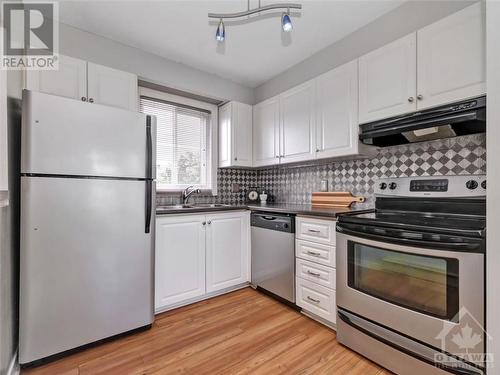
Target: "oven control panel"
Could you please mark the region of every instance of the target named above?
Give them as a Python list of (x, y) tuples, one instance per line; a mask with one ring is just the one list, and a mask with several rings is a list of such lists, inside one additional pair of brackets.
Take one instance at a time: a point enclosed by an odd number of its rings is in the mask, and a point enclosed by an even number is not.
[(379, 196), (387, 196), (440, 197), (482, 197), (486, 196), (486, 175), (466, 175), (464, 176), (450, 176), (428, 177), (414, 177), (392, 178), (380, 179), (375, 186), (375, 194)]

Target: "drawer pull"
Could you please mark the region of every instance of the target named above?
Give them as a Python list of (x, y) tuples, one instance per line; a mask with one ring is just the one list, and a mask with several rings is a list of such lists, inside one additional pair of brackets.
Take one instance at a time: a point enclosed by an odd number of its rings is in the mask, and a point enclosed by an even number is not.
[(320, 277), (321, 276), (320, 273), (313, 272), (309, 270), (307, 270), (307, 273), (311, 275), (316, 277)]
[(322, 255), (319, 253), (308, 250), (307, 253), (307, 254), (318, 257)]
[(308, 229), (309, 232), (314, 233), (321, 233), (321, 231), (319, 230)]
[(315, 299), (309, 296), (307, 296), (307, 299), (312, 302), (316, 303), (320, 303), (320, 300)]

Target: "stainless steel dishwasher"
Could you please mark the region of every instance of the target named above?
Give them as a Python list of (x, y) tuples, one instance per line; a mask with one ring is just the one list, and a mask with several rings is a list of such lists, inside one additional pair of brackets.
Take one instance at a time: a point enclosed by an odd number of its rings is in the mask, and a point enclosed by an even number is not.
[(269, 292), (290, 302), (295, 303), (295, 217), (290, 215), (281, 214), (259, 213), (251, 213), (252, 269), (252, 275), (251, 280), (253, 285), (264, 290)]

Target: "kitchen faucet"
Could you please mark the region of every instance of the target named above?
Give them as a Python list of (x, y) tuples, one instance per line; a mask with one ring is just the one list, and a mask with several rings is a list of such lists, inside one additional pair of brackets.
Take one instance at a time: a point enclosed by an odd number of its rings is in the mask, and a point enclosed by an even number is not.
[(195, 193), (198, 194), (202, 193), (200, 192), (202, 191), (198, 188), (195, 189), (194, 186), (188, 186), (187, 188), (182, 191), (181, 198), (181, 202), (182, 204), (186, 204), (190, 196)]

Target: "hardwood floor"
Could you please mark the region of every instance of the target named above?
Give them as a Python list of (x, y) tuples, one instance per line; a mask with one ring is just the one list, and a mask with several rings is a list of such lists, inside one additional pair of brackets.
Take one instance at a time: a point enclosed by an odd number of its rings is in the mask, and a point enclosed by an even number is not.
[(105, 343), (40, 367), (24, 369), (21, 375), (84, 375), (91, 374), (126, 375), (153, 374), (157, 375), (172, 374), (324, 374), (382, 375), (391, 373), (337, 343), (334, 332), (280, 303), (250, 288), (246, 288), (235, 292), (161, 314), (157, 316), (152, 329)]

